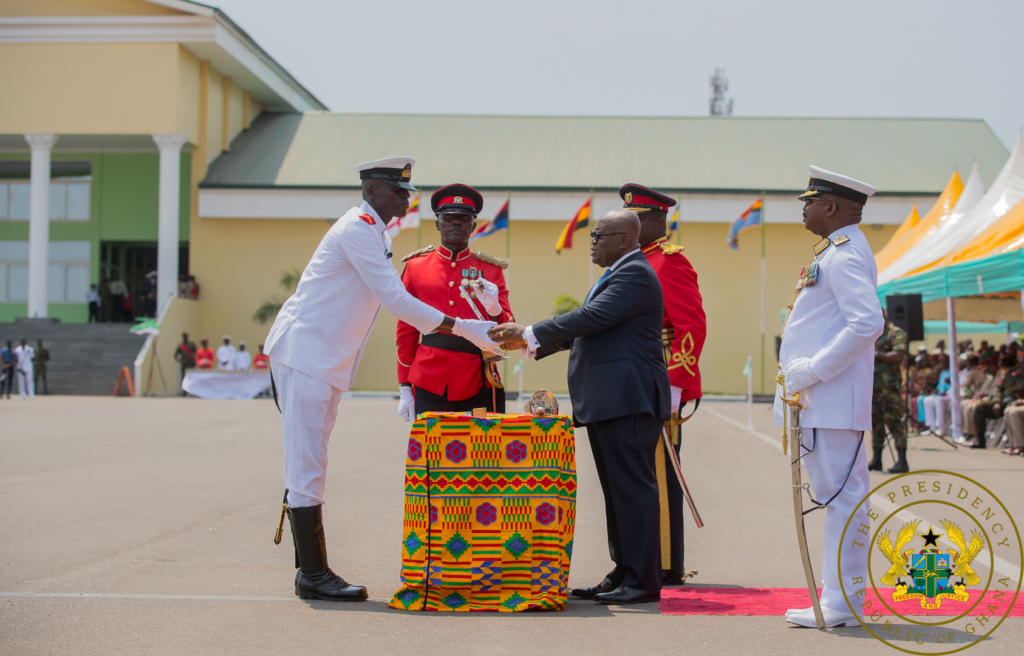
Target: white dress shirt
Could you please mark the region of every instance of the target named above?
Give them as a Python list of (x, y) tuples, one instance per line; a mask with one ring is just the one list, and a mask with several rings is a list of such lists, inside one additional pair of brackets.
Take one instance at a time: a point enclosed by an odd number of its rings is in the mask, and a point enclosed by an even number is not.
[[(871, 430), (871, 409), (874, 367), (874, 343), (885, 327), (876, 291), (877, 271), (874, 257), (866, 238), (857, 225), (849, 225), (829, 235), (830, 241), (845, 235), (850, 241), (839, 245), (831, 244), (816, 258), (819, 265), (816, 284), (800, 291), (785, 327), (779, 360), (783, 371), (797, 358), (810, 358), (810, 370), (821, 380), (801, 392), (801, 402), (807, 406), (800, 414), (801, 425), (810, 428), (849, 429), (860, 431)], [(777, 390), (774, 409), (776, 424), (782, 425), (783, 407), (778, 395), (782, 387)]]
[[(329, 229), (303, 272), (295, 293), (284, 303), (266, 340), (265, 352), (271, 359), (346, 392), (351, 388), (364, 348), (382, 305), (395, 317), (427, 334), (438, 327), (445, 317), (442, 312), (423, 303), (408, 293), (390, 259), (390, 237), (385, 234), (386, 225), (367, 202), (352, 208)], [(372, 226), (359, 216), (365, 214), (374, 220)]]

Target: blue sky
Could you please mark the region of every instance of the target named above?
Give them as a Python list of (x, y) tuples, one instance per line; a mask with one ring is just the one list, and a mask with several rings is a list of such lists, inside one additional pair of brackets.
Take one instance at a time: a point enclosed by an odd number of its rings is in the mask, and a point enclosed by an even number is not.
[(773, 2), (633, 0), (629, 2), (537, 0), (498, 2), (379, 0), (368, 2), (325, 0), (207, 0), (221, 8), (335, 112), (363, 112), (586, 115), (707, 115), (709, 94), (708, 79), (715, 67), (725, 67), (737, 116), (832, 116), (983, 118), (1010, 149), (1024, 122), (1024, 59), (1019, 52), (1020, 26), (1024, 24), (1024, 2), (864, 1), (842, 3), (777, 0)]

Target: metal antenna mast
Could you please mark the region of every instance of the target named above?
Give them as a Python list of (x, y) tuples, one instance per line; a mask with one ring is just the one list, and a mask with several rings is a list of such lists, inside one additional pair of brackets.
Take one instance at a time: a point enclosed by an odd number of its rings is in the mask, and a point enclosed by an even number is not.
[(713, 76), (708, 79), (712, 90), (712, 96), (709, 102), (710, 106), (710, 115), (715, 116), (731, 116), (733, 109), (733, 98), (725, 99), (725, 93), (728, 89), (728, 80), (724, 75), (725, 69), (716, 68)]

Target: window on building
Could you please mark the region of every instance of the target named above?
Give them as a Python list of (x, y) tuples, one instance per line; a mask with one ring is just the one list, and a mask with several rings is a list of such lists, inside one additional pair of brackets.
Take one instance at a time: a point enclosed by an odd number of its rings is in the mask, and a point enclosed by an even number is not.
[[(64, 161), (56, 160), (51, 163), (51, 176), (49, 192), (49, 221), (89, 221), (91, 212), (91, 162), (87, 160), (76, 160)], [(0, 160), (0, 220), (15, 221), (28, 221), (30, 217), (30, 162), (26, 160)]]
[[(50, 241), (49, 246), (49, 262), (47, 279), (48, 287), (48, 303), (85, 303), (89, 285), (90, 263), (90, 241)], [(0, 302), (23, 303), (28, 301), (28, 241), (0, 241)]]
[[(49, 199), (49, 221), (89, 221), (91, 205), (91, 179), (87, 178), (61, 179), (51, 180)], [(30, 217), (30, 185), (28, 181), (14, 180), (10, 181), (0, 181), (0, 220), (17, 221), (27, 221)]]

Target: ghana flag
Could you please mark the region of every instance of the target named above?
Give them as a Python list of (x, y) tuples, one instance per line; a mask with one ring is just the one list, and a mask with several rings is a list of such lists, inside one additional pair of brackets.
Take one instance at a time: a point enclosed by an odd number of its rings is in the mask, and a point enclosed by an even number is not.
[(493, 219), (484, 221), (477, 229), (470, 238), (470, 242), (482, 237), (488, 236), (502, 229), (508, 229), (509, 225), (509, 217), (508, 210), (509, 202), (507, 199)]
[(738, 240), (738, 235), (744, 230), (762, 225), (761, 224), (763, 198), (759, 198), (735, 220), (730, 229), (727, 241), (730, 248), (737, 251), (739, 247)]
[(560, 253), (561, 249), (568, 249), (572, 247), (572, 240), (574, 232), (588, 227), (591, 208), (591, 201), (589, 198), (581, 207), (570, 221), (566, 225), (556, 243), (556, 253)]

